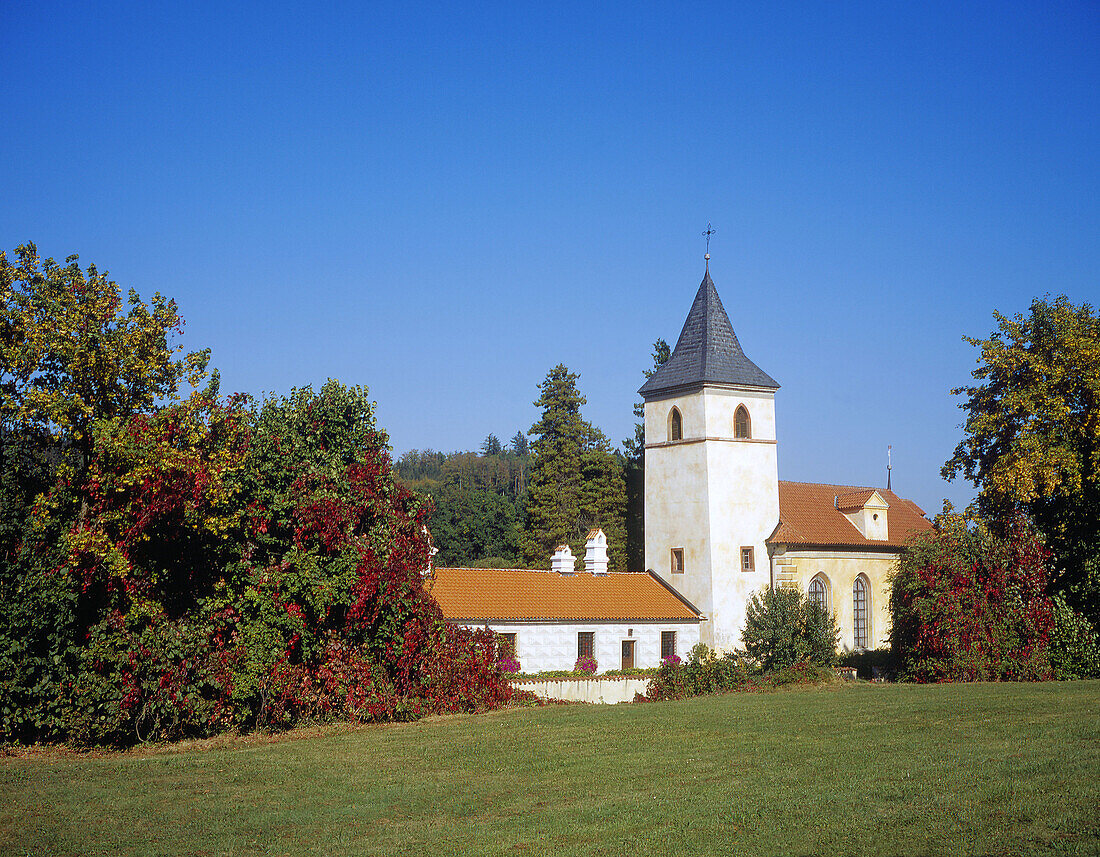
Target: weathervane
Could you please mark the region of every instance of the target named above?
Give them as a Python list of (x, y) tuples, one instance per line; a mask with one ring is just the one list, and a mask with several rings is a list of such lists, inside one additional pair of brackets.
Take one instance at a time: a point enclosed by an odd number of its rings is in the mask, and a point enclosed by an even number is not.
[(888, 467), (887, 465), (888, 477), (887, 490), (891, 490), (891, 480), (892, 458), (892, 445), (888, 445)]
[(707, 229), (702, 234), (706, 239), (706, 247), (705, 260), (707, 269), (709, 272), (709, 261), (710, 257), (709, 250), (709, 245), (711, 237), (716, 231), (712, 227), (710, 222), (708, 221)]

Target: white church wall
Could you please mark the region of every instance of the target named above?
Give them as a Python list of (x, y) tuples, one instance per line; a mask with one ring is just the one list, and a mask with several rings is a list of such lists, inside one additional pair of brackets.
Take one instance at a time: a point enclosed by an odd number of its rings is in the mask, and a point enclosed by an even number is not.
[[(647, 442), (645, 483), (646, 503), (646, 564), (682, 593), (710, 620), (703, 628), (701, 641), (724, 652), (739, 645), (748, 598), (770, 582), (766, 540), (779, 520), (777, 454), (775, 439), (774, 394), (770, 391), (708, 387), (701, 391), (645, 403), (646, 437), (663, 439)], [(675, 405), (683, 414), (683, 440), (667, 442), (668, 414)], [(735, 414), (741, 404), (750, 412), (751, 438), (735, 438)], [(671, 572), (670, 550), (677, 547), (685, 548), (685, 574)], [(741, 548), (752, 547), (754, 571), (747, 573), (741, 570)]]
[[(645, 567), (652, 570), (679, 592), (708, 618), (711, 613), (712, 604), (710, 587), (709, 520), (707, 497), (707, 463), (706, 446), (701, 440), (704, 435), (705, 415), (702, 398), (697, 396), (647, 402), (645, 406), (646, 436), (660, 438), (654, 445), (647, 443), (645, 458)], [(673, 444), (666, 443), (668, 415), (674, 405), (679, 407), (683, 415), (684, 440)], [(671, 551), (674, 547), (684, 550), (684, 573), (672, 573)], [(712, 646), (708, 622), (703, 629), (703, 641)]]
[(840, 651), (851, 651), (855, 648), (854, 633), (854, 587), (856, 576), (864, 574), (869, 582), (868, 633), (868, 649), (889, 646), (890, 621), (888, 576), (897, 568), (898, 555), (892, 552), (846, 551), (834, 550), (788, 550), (777, 556), (777, 582), (792, 581), (806, 594), (814, 577), (820, 574), (827, 583), (830, 610), (835, 614), (840, 632)]
[[(593, 632), (594, 655), (598, 665), (598, 673), (621, 669), (622, 641), (635, 640), (634, 668), (654, 668), (660, 665), (661, 635), (663, 631), (676, 631), (676, 654), (685, 661), (693, 645), (699, 642), (699, 623), (564, 623), (491, 623), (487, 625), (495, 633), (516, 633), (516, 656), (524, 673), (532, 673), (551, 670), (572, 670), (577, 659), (578, 632)], [(474, 628), (486, 625), (469, 625)]]
[[(714, 647), (722, 651), (728, 651), (740, 645), (747, 603), (753, 593), (761, 590), (770, 583), (770, 567), (765, 539), (771, 534), (779, 520), (777, 471), (775, 446), (725, 443), (713, 445), (709, 451), (710, 476), (711, 560), (714, 592), (713, 601)], [(752, 547), (753, 571), (742, 570), (742, 547)]]

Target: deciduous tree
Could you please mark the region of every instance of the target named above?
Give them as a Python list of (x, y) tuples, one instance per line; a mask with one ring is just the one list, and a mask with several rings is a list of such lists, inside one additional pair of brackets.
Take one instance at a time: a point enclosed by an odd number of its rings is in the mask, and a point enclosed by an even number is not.
[(14, 264), (0, 251), (0, 296), (3, 316), (0, 320), (0, 416), (7, 425), (45, 427), (59, 440), (69, 440), (88, 457), (92, 446), (91, 427), (96, 419), (122, 417), (150, 410), (157, 401), (175, 399), (182, 379), (197, 387), (205, 373), (209, 350), (182, 355), (182, 347), (172, 344), (184, 325), (174, 302), (156, 293), (147, 306), (133, 289), (129, 293), (128, 308), (123, 309), (120, 286), (93, 265), (82, 271), (76, 255), (70, 256), (63, 267), (50, 258), (41, 261), (34, 243), (18, 247)]
[(971, 374), (980, 383), (952, 391), (967, 397), (960, 407), (966, 411), (965, 435), (942, 470), (948, 480), (962, 474), (979, 488), (978, 511), (1003, 533), (1018, 511), (1029, 513), (1053, 550), (1053, 590), (1064, 593), (1070, 604), (1100, 621), (1100, 320), (1088, 303), (1075, 307), (1064, 295), (1052, 301), (1035, 299), (1028, 314), (1009, 318), (995, 312), (998, 328), (988, 339), (965, 338), (980, 351), (978, 368)]

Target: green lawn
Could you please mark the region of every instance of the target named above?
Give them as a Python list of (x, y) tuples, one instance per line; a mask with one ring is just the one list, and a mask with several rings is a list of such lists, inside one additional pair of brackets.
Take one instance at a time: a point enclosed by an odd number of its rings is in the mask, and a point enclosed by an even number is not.
[(340, 731), (275, 742), (241, 739), (210, 745), (93, 756), (50, 754), (0, 758), (0, 854), (205, 854), (209, 855), (354, 854), (859, 855), (1100, 853), (1100, 681), (1027, 685), (848, 685), (832, 689), (737, 695), (645, 705), (547, 707)]

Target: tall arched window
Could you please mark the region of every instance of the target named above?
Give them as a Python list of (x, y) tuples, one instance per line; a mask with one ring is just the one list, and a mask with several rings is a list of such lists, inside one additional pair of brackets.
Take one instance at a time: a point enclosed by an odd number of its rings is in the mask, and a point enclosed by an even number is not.
[(682, 425), (682, 417), (678, 408), (673, 407), (670, 414), (669, 423), (669, 440), (674, 441), (681, 440), (683, 436)]
[(827, 578), (823, 574), (818, 574), (812, 580), (809, 586), (808, 595), (810, 602), (818, 605), (825, 611), (829, 611), (829, 587)]
[(748, 411), (743, 404), (737, 408), (735, 415), (735, 438), (751, 438), (751, 425)]
[(854, 648), (859, 649), (868, 648), (869, 587), (865, 576), (861, 574), (856, 577), (853, 587), (853, 614)]

